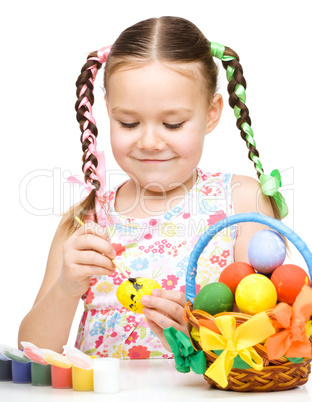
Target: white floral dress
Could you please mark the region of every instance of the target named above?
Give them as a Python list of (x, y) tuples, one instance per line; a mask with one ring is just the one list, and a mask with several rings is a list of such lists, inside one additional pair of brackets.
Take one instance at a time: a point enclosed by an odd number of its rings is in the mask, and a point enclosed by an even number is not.
[[(185, 276), (190, 254), (202, 233), (221, 219), (234, 214), (231, 193), (231, 184), (232, 174), (209, 173), (197, 168), (198, 176), (197, 181), (184, 199), (177, 205), (163, 215), (158, 215), (153, 218), (132, 218), (118, 214), (114, 208), (115, 196), (118, 189), (124, 182), (106, 193), (110, 208), (111, 224), (108, 228), (112, 244), (118, 253), (116, 258), (123, 268), (134, 277), (140, 276), (155, 279), (165, 290), (179, 290), (185, 292)], [(164, 349), (160, 341), (148, 327), (144, 315), (134, 313), (122, 307), (116, 297), (116, 289), (125, 278), (116, 270), (112, 276), (95, 276), (91, 278), (89, 290), (82, 296), (85, 308), (79, 327), (75, 346), (87, 354), (102, 357), (116, 357), (126, 359), (151, 358), (170, 358), (174, 356)], [(223, 268), (234, 261), (234, 246), (237, 233), (236, 224), (221, 231), (212, 239), (199, 258), (196, 282), (197, 292), (205, 285), (218, 279)], [(100, 215), (98, 224), (102, 224)]]

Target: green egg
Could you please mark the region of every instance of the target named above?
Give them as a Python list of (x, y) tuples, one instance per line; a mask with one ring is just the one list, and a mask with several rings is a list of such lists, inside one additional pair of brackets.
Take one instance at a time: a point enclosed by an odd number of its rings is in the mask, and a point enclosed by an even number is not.
[(215, 282), (207, 285), (202, 288), (197, 295), (194, 301), (193, 309), (197, 309), (202, 310), (212, 315), (227, 311), (233, 311), (234, 299), (232, 292), (228, 286), (220, 282)]

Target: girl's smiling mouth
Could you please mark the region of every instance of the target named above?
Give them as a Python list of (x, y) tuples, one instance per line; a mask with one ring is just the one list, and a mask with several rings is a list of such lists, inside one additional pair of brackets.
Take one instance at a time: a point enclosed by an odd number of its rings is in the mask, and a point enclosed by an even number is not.
[(139, 161), (149, 164), (160, 163), (169, 161), (173, 158), (169, 159), (138, 159)]

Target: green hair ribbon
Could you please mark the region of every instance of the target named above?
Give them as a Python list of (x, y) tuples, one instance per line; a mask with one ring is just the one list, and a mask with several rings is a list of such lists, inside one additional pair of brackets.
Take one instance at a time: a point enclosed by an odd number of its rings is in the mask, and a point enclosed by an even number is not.
[(235, 59), (235, 57), (234, 56), (230, 56), (224, 55), (225, 48), (226, 47), (216, 42), (211, 42), (210, 45), (211, 52), (214, 58), (215, 57), (216, 57), (223, 61), (230, 61)]
[[(264, 174), (261, 162), (257, 156), (250, 151), (250, 157), (254, 163), (257, 171), (260, 175), (260, 182), (263, 194), (273, 197), (277, 204), (282, 219), (288, 215), (288, 208), (285, 199), (278, 190), (282, 185), (280, 172), (276, 169), (271, 172), (270, 176)], [(224, 55), (225, 48), (226, 47), (216, 42), (211, 42), (210, 45), (212, 56), (224, 61), (230, 61), (236, 59), (234, 56), (230, 56)], [(256, 149), (256, 144), (253, 131), (251, 127), (247, 122), (243, 122), (240, 128), (244, 131), (247, 143), (253, 145)], [(246, 102), (246, 93), (245, 89), (241, 84), (237, 84), (235, 88), (234, 92), (241, 102), (245, 104)], [(228, 82), (232, 80), (234, 76), (235, 69), (228, 64), (226, 71), (226, 74)], [(235, 105), (234, 108), (234, 113), (237, 120), (241, 117), (241, 109)]]
[(282, 219), (286, 217), (288, 213), (288, 208), (285, 200), (281, 193), (277, 190), (282, 186), (281, 175), (277, 168), (271, 172), (270, 177), (269, 175), (261, 174), (260, 178), (260, 182), (263, 194), (273, 197), (279, 209), (280, 214)]
[(188, 336), (181, 331), (177, 331), (173, 326), (168, 328), (164, 329), (164, 335), (174, 355), (176, 365), (175, 367), (177, 371), (184, 373), (189, 372), (191, 367), (196, 374), (204, 374), (207, 368), (207, 364), (205, 355), (203, 351), (195, 351)]

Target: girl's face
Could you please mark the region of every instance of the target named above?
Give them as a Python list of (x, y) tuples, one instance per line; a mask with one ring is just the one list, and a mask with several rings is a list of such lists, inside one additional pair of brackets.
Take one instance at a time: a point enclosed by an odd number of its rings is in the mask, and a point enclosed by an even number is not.
[[(106, 102), (110, 120), (110, 130), (112, 150), (117, 163), (129, 176), (136, 183), (152, 192), (158, 192), (169, 191), (189, 180), (197, 166), (202, 154), (205, 135), (211, 131), (218, 123), (222, 109), (222, 98), (220, 94), (215, 95), (213, 102), (209, 105), (207, 99), (207, 95), (200, 80), (182, 75), (159, 62), (155, 62), (136, 69), (128, 70), (118, 70), (111, 75), (108, 84)], [(197, 71), (197, 66), (188, 64), (183, 67)]]

